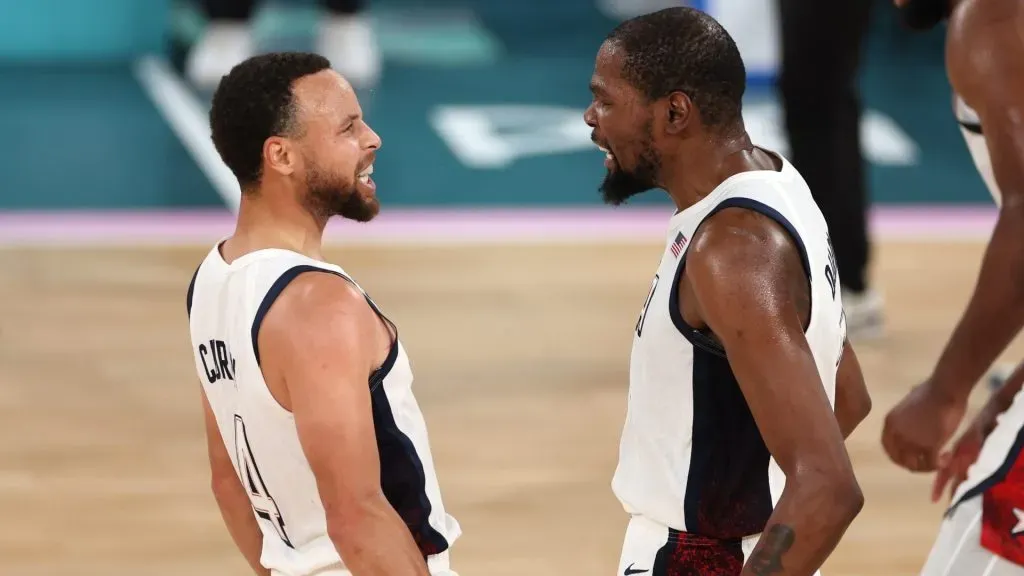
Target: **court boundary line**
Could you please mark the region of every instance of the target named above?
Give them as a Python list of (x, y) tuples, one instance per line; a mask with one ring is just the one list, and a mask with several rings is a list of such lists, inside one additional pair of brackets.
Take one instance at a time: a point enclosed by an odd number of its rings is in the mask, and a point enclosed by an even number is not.
[(174, 71), (166, 60), (155, 56), (145, 56), (136, 61), (133, 66), (133, 74), (157, 110), (204, 174), (230, 211), (237, 213), (240, 204), (241, 192), (236, 179), (228, 167), (224, 164), (210, 138), (211, 134), (206, 113), (203, 106), (191, 91), (182, 78)]
[[(372, 223), (360, 224), (334, 218), (325, 232), (325, 244), (351, 246), (457, 246), (510, 244), (643, 244), (664, 242), (668, 221), (673, 209), (668, 206), (624, 207), (583, 206), (579, 207), (440, 209), (385, 208)], [(177, 246), (208, 245), (234, 231), (234, 214), (225, 208), (193, 210), (0, 212), (0, 247), (52, 246), (56, 247)], [(991, 205), (946, 206), (882, 206), (872, 207), (869, 218), (872, 238), (879, 241), (956, 242), (983, 242), (990, 236), (998, 211)]]

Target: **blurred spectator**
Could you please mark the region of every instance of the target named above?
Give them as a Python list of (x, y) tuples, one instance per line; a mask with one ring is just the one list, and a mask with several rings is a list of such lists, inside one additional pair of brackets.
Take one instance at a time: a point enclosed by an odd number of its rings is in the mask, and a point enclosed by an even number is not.
[[(189, 79), (199, 87), (212, 89), (232, 67), (254, 54), (256, 50), (251, 32), (250, 19), (254, 9), (255, 0), (200, 0), (199, 4), (210, 21), (203, 34), (188, 55), (185, 71)], [(377, 83), (381, 69), (381, 62), (372, 27), (366, 15), (363, 0), (319, 0), (328, 13), (319, 23), (316, 51), (330, 60), (334, 68), (357, 87), (366, 87)]]
[(782, 42), (782, 58), (779, 84), (792, 162), (805, 178), (828, 224), (840, 274), (849, 335), (865, 337), (877, 334), (882, 328), (882, 298), (869, 286), (868, 269), (870, 251), (867, 221), (867, 199), (863, 158), (861, 154), (860, 121), (862, 110), (857, 86), (862, 49), (869, 25), (872, 0), (838, 0), (831, 2), (816, 0), (778, 0)]

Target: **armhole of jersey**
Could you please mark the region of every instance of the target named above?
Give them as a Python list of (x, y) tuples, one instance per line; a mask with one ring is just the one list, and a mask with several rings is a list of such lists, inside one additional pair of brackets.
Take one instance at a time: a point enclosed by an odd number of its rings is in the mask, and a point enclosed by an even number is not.
[[(273, 304), (289, 284), (303, 272), (319, 272), (336, 275), (355, 285), (350, 278), (336, 271), (310, 265), (298, 265), (288, 269), (279, 276), (267, 291), (256, 312), (251, 330), (252, 349), (258, 366), (260, 365), (260, 355), (258, 343), (259, 330), (266, 315)], [(398, 353), (398, 334), (397, 327), (385, 316), (381, 312), (374, 302), (364, 294), (368, 304), (374, 312), (392, 329), (392, 340), (386, 360), (370, 375), (369, 381), (371, 389), (379, 386), (395, 364)]]
[[(749, 209), (770, 218), (784, 228), (795, 244), (799, 252), (803, 269), (810, 289), (812, 278), (808, 254), (802, 239), (791, 222), (775, 209), (761, 202), (747, 198), (736, 197), (726, 199), (709, 212), (695, 228), (695, 232), (710, 217), (722, 210), (735, 207)], [(685, 269), (686, 252), (681, 257), (673, 280), (669, 303), (669, 315), (674, 325), (692, 345), (705, 351), (722, 357), (726, 356), (723, 347), (706, 332), (695, 328), (686, 323), (682, 316), (679, 306), (678, 290), (682, 275)], [(804, 327), (805, 332), (811, 319), (814, 304), (813, 299), (813, 290), (811, 290), (807, 323)]]
[(187, 290), (186, 301), (187, 316), (190, 318), (192, 309), (194, 290), (195, 284), (201, 265), (195, 270), (195, 271), (191, 279)]
[(967, 121), (958, 120), (958, 124), (964, 129), (969, 132), (978, 135), (983, 135), (983, 131), (982, 127), (980, 123), (966, 122)]

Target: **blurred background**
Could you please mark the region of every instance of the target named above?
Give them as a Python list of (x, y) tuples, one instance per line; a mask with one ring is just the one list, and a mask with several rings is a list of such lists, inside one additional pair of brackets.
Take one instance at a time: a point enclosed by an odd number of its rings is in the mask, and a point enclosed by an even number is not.
[[(380, 62), (360, 67), (360, 78), (375, 79), (361, 99), (390, 152), (382, 155), (378, 173), (382, 197), (392, 206), (564, 204), (591, 204), (599, 200), (586, 183), (595, 179), (587, 129), (537, 130), (563, 115), (568, 124), (589, 102), (586, 82), (597, 46), (618, 18), (671, 3), (658, 0), (460, 1), (365, 0), (361, 16), (372, 23), (372, 33), (338, 46), (334, 58), (343, 69), (347, 58)], [(7, 179), (0, 205), (2, 209), (154, 209), (222, 206), (216, 190), (179, 142), (166, 117), (174, 103), (153, 102), (138, 59), (156, 55), (178, 72), (184, 71), (189, 48), (200, 42), (209, 19), (201, 4), (163, 0), (39, 0), (31, 2), (4, 0), (0, 31), (0, 61), (4, 62), (2, 124), (13, 128), (22, 146), (0, 159)], [(866, 109), (863, 127), (872, 201), (881, 204), (986, 202), (986, 191), (972, 169), (955, 124), (948, 120), (951, 100), (943, 69), (942, 30), (914, 36), (899, 28), (890, 2), (865, 0), (874, 5), (859, 81)], [(779, 34), (772, 0), (706, 0), (708, 7), (735, 35), (751, 71), (748, 123), (760, 142), (780, 149), (786, 140), (773, 87), (780, 62)], [(254, 49), (320, 49), (317, 26), (323, 9), (313, 0), (256, 1), (249, 21)], [(461, 141), (468, 132), (460, 118), (482, 113), (503, 132), (531, 123), (538, 137), (519, 140), (504, 154)], [(75, 187), (68, 187), (60, 174), (38, 168), (43, 157), (81, 175)], [(231, 62), (230, 38), (212, 50)], [(205, 107), (207, 92), (198, 88), (190, 97)], [(93, 144), (84, 148), (73, 135), (88, 134)], [(199, 78), (217, 64), (197, 64)], [(640, 201), (663, 202), (665, 198), (652, 194)], [(111, 170), (111, 164), (130, 165), (131, 169)]]
[[(255, 52), (286, 49), (319, 50), (356, 83), (367, 119), (384, 140), (373, 174), (384, 211), (368, 225), (331, 224), (332, 260), (351, 271), (398, 324), (409, 347), (448, 505), (467, 531), (452, 554), (462, 574), (612, 574), (626, 521), (609, 488), (624, 409), (631, 330), (658, 260), (670, 207), (664, 194), (648, 193), (620, 210), (602, 207), (597, 189), (604, 171), (583, 119), (594, 55), (604, 36), (622, 19), (680, 2), (664, 0), (343, 0), (339, 2), (205, 0), (0, 0), (0, 128), (9, 141), (0, 163), (0, 507), (12, 520), (0, 532), (0, 574), (246, 574), (209, 495), (202, 427), (184, 315), (185, 292), (192, 272), (215, 240), (232, 232), (238, 187), (210, 144), (206, 113), (215, 81), (242, 57)], [(776, 0), (705, 0), (689, 3), (716, 16), (736, 38), (750, 73), (744, 118), (755, 143), (790, 155), (818, 193), (837, 244), (850, 302), (863, 316), (863, 360), (876, 410), (849, 442), (868, 498), (868, 506), (830, 562), (830, 574), (916, 574), (938, 527), (942, 508), (927, 501), (927, 481), (891, 467), (876, 441), (883, 412), (928, 373), (970, 292), (995, 210), (958, 131), (943, 62), (944, 29), (913, 35), (900, 27), (890, 1), (865, 0), (843, 21), (813, 13), (784, 28)], [(860, 17), (865, 25), (838, 49), (824, 46)], [(800, 57), (832, 50), (855, 62), (843, 65)], [(799, 60), (780, 91), (784, 56)]]

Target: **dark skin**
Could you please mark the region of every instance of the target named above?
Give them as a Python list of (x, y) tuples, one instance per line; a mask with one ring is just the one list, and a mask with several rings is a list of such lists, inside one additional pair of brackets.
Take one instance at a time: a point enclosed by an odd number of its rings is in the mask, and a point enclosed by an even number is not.
[[(803, 329), (810, 310), (808, 280), (793, 240), (776, 222), (750, 211), (729, 207), (706, 220), (692, 237), (678, 295), (684, 319), (693, 327), (709, 328), (723, 345), (733, 371), (768, 449), (787, 476), (785, 489), (741, 575), (810, 575), (820, 568), (862, 506), (863, 500), (843, 440), (866, 415), (870, 404), (857, 361), (848, 345), (839, 369), (835, 413), (828, 400)], [(779, 169), (778, 158), (752, 145), (740, 121), (734, 126), (704, 126), (699, 110), (687, 94), (678, 91), (651, 102), (622, 76), (623, 57), (617, 44), (605, 43), (598, 55), (591, 85), (595, 98), (584, 118), (594, 129), (594, 140), (614, 156), (612, 170), (637, 171), (645, 154), (661, 159), (650, 185), (667, 191), (679, 209), (686, 209), (713, 191), (725, 179), (740, 172)], [(643, 134), (650, 125), (650, 140)]]
[[(947, 71), (953, 88), (979, 115), (1002, 199), (998, 220), (985, 253), (974, 293), (929, 378), (910, 392), (887, 416), (881, 442), (890, 458), (900, 466), (916, 472), (940, 471), (939, 478), (962, 478), (971, 462), (942, 451), (964, 417), (969, 395), (982, 376), (1024, 326), (1024, 239), (1019, 231), (1024, 230), (1024, 14), (1016, 0), (953, 0), (953, 9), (948, 22), (946, 51)], [(987, 409), (978, 415), (991, 421), (973, 425), (967, 434), (974, 434), (976, 429), (990, 429), (997, 412)], [(1000, 393), (1012, 396), (1021, 386), (1017, 382)]]
[(968, 470), (978, 458), (987, 437), (996, 427), (997, 417), (1008, 409), (1024, 383), (1024, 362), (1018, 366), (1014, 372), (997, 392), (993, 394), (950, 449), (941, 456), (933, 485), (931, 497), (933, 502), (939, 502), (947, 488), (951, 497), (962, 483), (966, 479)]

